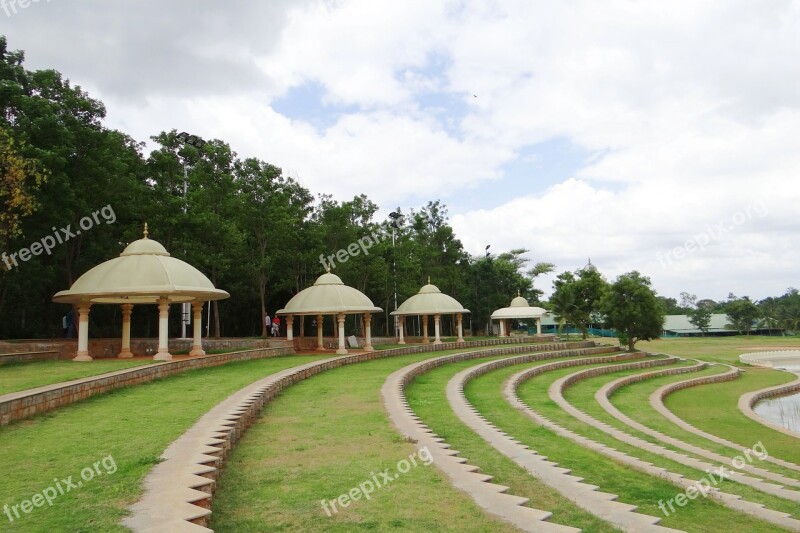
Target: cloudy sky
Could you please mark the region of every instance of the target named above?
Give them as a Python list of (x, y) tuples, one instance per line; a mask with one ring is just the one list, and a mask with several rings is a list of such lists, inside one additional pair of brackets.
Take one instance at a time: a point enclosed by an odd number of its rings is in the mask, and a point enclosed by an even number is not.
[[(575, 270), (590, 260), (610, 279), (634, 268), (651, 277), (659, 294), (676, 298), (682, 290), (721, 300), (731, 292), (760, 299), (800, 284), (800, 0), (547, 1), (533, 0), (272, 0), (268, 1), (35, 0), (23, 9), (17, 0), (0, 2), (0, 32), (8, 37), (10, 49), (25, 49), (28, 69), (54, 68), (107, 104), (109, 125), (143, 141), (163, 130), (178, 129), (229, 142), (241, 156), (256, 156), (279, 166), (316, 193), (329, 193), (343, 200), (363, 192), (380, 205), (382, 215), (399, 206), (405, 210), (439, 199), (448, 206), (452, 225), (471, 254), (527, 247), (531, 260), (556, 263), (558, 271)], [(537, 283), (549, 293), (551, 277)]]

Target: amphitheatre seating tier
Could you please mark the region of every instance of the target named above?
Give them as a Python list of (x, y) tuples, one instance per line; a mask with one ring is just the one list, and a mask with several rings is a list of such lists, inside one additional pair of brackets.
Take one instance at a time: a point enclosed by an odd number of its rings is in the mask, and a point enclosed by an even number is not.
[[(495, 369), (530, 362), (523, 357), (514, 357), (480, 364), (459, 372), (447, 384), (447, 398), (456, 415), (470, 428), (498, 451), (541, 480), (580, 507), (626, 531), (678, 531), (673, 529), (659, 526), (660, 518), (635, 512), (636, 506), (616, 501), (617, 495), (599, 491), (597, 486), (583, 483), (581, 478), (570, 474), (570, 470), (546, 459), (527, 446), (522, 444), (486, 420), (467, 400), (463, 390), (467, 382), (476, 377)], [(628, 360), (645, 356), (638, 353), (603, 357), (589, 357), (543, 365), (552, 369), (568, 367), (577, 364), (585, 365)]]
[[(521, 410), (535, 422), (587, 448), (608, 456), (639, 470), (654, 476), (664, 478), (676, 485), (685, 488), (697, 485), (697, 481), (690, 480), (679, 474), (673, 473), (587, 438), (560, 426), (534, 411), (520, 400), (516, 391), (523, 382), (533, 377), (555, 369), (544, 365), (514, 375), (506, 383), (504, 391), (507, 400), (516, 408)], [(800, 522), (792, 518), (786, 513), (765, 509), (763, 505), (742, 500), (740, 496), (726, 493), (712, 487), (708, 495), (728, 507), (793, 530), (800, 530)], [(615, 369), (620, 370), (642, 363), (632, 363), (592, 369), (571, 374), (554, 382), (550, 387), (551, 397), (563, 409), (580, 420), (601, 429), (605, 426), (565, 402), (558, 402), (557, 398), (561, 394), (552, 394), (554, 390), (562, 391), (565, 383), (576, 383), (582, 373), (584, 377), (607, 374)]]
[[(662, 386), (652, 393), (649, 399), (650, 405), (666, 418), (679, 427), (713, 442), (735, 450), (740, 454), (748, 448), (741, 445), (702, 430), (680, 418), (667, 408), (664, 402), (667, 396), (673, 393), (687, 388), (709, 384), (720, 383), (737, 379), (741, 371), (737, 367), (721, 364), (729, 368), (726, 372), (712, 376), (691, 379)], [(800, 465), (774, 457), (768, 456), (764, 460), (795, 471), (800, 471)]]
[[(434, 351), (490, 346), (495, 344), (512, 345), (464, 353), (465, 357), (479, 357), (551, 349), (555, 346), (566, 347), (592, 343), (521, 345), (527, 338), (515, 338), (496, 343), (484, 340), (408, 347), (340, 356), (295, 367), (262, 379), (235, 393), (219, 404), (169, 446), (162, 457), (164, 461), (158, 464), (145, 479), (145, 492), (141, 499), (131, 506), (131, 515), (123, 521), (125, 525), (137, 532), (164, 531), (164, 524), (176, 531), (207, 531), (211, 513), (211, 501), (215, 487), (215, 480), (230, 450), (258, 416), (263, 406), (288, 387), (321, 372), (346, 365), (387, 357)], [(562, 531), (576, 531), (572, 528)]]
[[(620, 378), (605, 384), (595, 393), (595, 398), (598, 403), (605, 411), (618, 420), (631, 428), (675, 447), (722, 464), (730, 462), (730, 458), (670, 436), (649, 427), (629, 417), (616, 408), (610, 400), (612, 394), (618, 390), (628, 385), (659, 377), (679, 375), (706, 369), (709, 365), (705, 362), (699, 361), (694, 365), (666, 369), (650, 372), (646, 372)], [(779, 484), (800, 487), (800, 480), (790, 478), (774, 472), (760, 468), (750, 463), (745, 463), (743, 470), (762, 478), (769, 479)], [(666, 455), (658, 450), (660, 449), (668, 452), (666, 448), (648, 443), (653, 447), (650, 451), (678, 460), (672, 453)]]

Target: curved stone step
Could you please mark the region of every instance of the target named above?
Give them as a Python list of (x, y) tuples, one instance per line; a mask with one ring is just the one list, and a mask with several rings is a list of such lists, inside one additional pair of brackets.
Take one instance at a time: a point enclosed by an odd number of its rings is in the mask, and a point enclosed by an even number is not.
[[(505, 494), (506, 487), (489, 483), (491, 476), (478, 473), (478, 466), (466, 464), (466, 459), (455, 457), (459, 452), (453, 451), (420, 420), (409, 406), (404, 393), (405, 386), (417, 376), (442, 365), (467, 359), (456, 354), (419, 362), (407, 366), (391, 374), (384, 383), (381, 392), (385, 407), (393, 424), (404, 437), (415, 443), (418, 449), (427, 448), (435, 465), (447, 475), (453, 486), (467, 493), (478, 505), (491, 514), (514, 525), (524, 531), (537, 532), (556, 532), (561, 533), (581, 531), (576, 528), (551, 523), (546, 521), (552, 516), (551, 512), (521, 506), (528, 502), (527, 498)], [(555, 357), (568, 357), (560, 352), (549, 354), (535, 354), (530, 357), (541, 358), (548, 355)], [(580, 352), (584, 350), (571, 350), (568, 352)]]
[[(643, 368), (647, 362), (654, 366), (659, 360), (646, 362), (621, 364), (579, 371), (554, 381), (548, 389), (549, 397), (555, 402), (566, 412), (575, 418), (587, 424), (634, 446), (636, 441), (642, 440), (631, 436), (609, 425), (599, 421), (571, 405), (563, 396), (563, 391), (574, 383), (587, 378), (628, 369)], [(764, 505), (744, 500), (739, 496), (717, 491), (707, 493), (712, 497), (722, 502), (727, 506), (794, 531), (800, 531), (800, 521), (793, 518), (787, 513), (767, 509)], [(769, 485), (769, 490), (780, 490), (783, 498), (792, 499), (787, 497), (793, 492), (796, 498), (796, 493), (775, 485), (764, 483), (760, 488), (765, 488)], [(636, 458), (630, 457), (632, 465), (636, 464), (643, 468), (647, 465), (652, 465)], [(693, 481), (686, 479), (681, 479), (681, 484), (687, 483), (697, 487), (701, 481)], [(726, 476), (724, 469), (719, 476), (733, 479), (734, 473), (729, 470)], [(670, 356), (668, 360), (673, 362), (678, 359)]]
[[(469, 380), (501, 366), (508, 366), (519, 363), (515, 357), (498, 361), (476, 365), (458, 373), (447, 384), (447, 398), (456, 415), (477, 434), (502, 454), (506, 456), (580, 507), (626, 531), (639, 532), (668, 532), (677, 530), (657, 525), (661, 518), (635, 512), (636, 506), (616, 501), (617, 495), (598, 491), (596, 486), (583, 483), (581, 478), (569, 474), (569, 470), (547, 460), (536, 452), (511, 437), (488, 421), (469, 403), (464, 394), (464, 387)], [(584, 364), (591, 364), (621, 360), (619, 356), (612, 356), (575, 361)]]
[(800, 391), (800, 377), (789, 383), (746, 393), (741, 396), (738, 401), (738, 408), (744, 415), (761, 424), (786, 435), (796, 438), (800, 438), (800, 434), (796, 432), (774, 423), (756, 414), (753, 408), (755, 404), (764, 399), (780, 396)]
[[(630, 384), (668, 375), (675, 375), (694, 372), (707, 368), (708, 363), (698, 360), (696, 365), (674, 368), (642, 373), (617, 379), (603, 385), (595, 394), (595, 399), (602, 408), (612, 416), (632, 428), (670, 445), (721, 464), (730, 463), (731, 458), (691, 444), (653, 429), (627, 416), (614, 406), (610, 399), (611, 395), (621, 388)], [(800, 481), (771, 471), (760, 468), (750, 463), (745, 463), (743, 470), (761, 478), (771, 480), (782, 485), (800, 487)], [(656, 444), (649, 443), (648, 450), (690, 466), (704, 470), (711, 465), (700, 462), (692, 463), (684, 461), (681, 457), (686, 457)]]
[[(649, 399), (650, 405), (671, 422), (687, 431), (742, 453), (749, 448), (702, 430), (683, 420), (666, 407), (664, 400), (668, 395), (679, 390), (705, 384), (716, 383), (737, 379), (740, 372), (738, 368), (717, 362), (718, 365), (728, 367), (728, 371), (722, 374), (701, 378), (695, 378), (675, 383), (664, 385), (652, 393)], [(772, 456), (768, 456), (765, 460), (791, 470), (800, 472), (800, 465)]]

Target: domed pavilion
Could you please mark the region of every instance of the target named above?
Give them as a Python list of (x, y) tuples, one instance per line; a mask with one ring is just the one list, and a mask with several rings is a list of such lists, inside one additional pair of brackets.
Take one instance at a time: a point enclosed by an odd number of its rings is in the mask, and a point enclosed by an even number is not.
[(168, 316), (171, 303), (191, 303), (193, 311), (193, 343), (190, 355), (195, 356), (203, 355), (201, 332), (202, 309), (205, 301), (225, 299), (231, 296), (225, 291), (216, 289), (209, 279), (194, 267), (179, 259), (172, 257), (160, 243), (149, 238), (146, 223), (143, 238), (130, 243), (119, 256), (92, 268), (75, 281), (69, 290), (61, 291), (54, 295), (53, 301), (59, 303), (69, 303), (77, 306), (79, 315), (79, 327), (78, 350), (74, 361), (92, 361), (88, 349), (89, 312), (93, 304), (119, 304), (122, 310), (122, 347), (118, 358), (132, 357), (130, 346), (131, 317), (134, 305), (159, 305), (159, 331), (158, 350), (153, 359), (167, 362), (172, 359), (168, 345)]
[(510, 332), (506, 325), (507, 321), (531, 318), (536, 318), (537, 335), (541, 335), (541, 319), (547, 312), (547, 310), (539, 307), (530, 306), (527, 300), (518, 293), (518, 296), (513, 299), (508, 307), (499, 309), (493, 312), (491, 316), (491, 320), (498, 320), (500, 327), (500, 336), (507, 336)]
[(324, 350), (323, 337), (323, 319), (325, 315), (335, 315), (338, 325), (338, 347), (337, 354), (348, 354), (345, 343), (345, 316), (349, 314), (364, 314), (365, 343), (364, 350), (373, 351), (371, 340), (371, 313), (383, 311), (373, 303), (366, 295), (354, 288), (344, 284), (342, 280), (328, 269), (326, 273), (320, 276), (313, 285), (301, 291), (289, 300), (285, 307), (277, 311), (275, 315), (285, 315), (287, 326), (287, 340), (293, 341), (293, 320), (295, 316), (315, 316), (317, 324), (317, 350)]
[(404, 336), (405, 320), (407, 316), (422, 315), (423, 344), (429, 343), (428, 332), (428, 315), (434, 315), (434, 344), (442, 344), (440, 336), (442, 315), (456, 315), (458, 336), (457, 343), (464, 343), (462, 315), (471, 311), (467, 310), (454, 298), (441, 292), (439, 288), (431, 284), (429, 278), (428, 283), (420, 289), (418, 293), (405, 301), (390, 315), (399, 316), (399, 344), (405, 344)]

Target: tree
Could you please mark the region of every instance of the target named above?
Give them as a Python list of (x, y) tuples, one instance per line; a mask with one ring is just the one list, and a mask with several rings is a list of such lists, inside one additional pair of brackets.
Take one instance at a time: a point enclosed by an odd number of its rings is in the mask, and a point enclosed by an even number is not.
[(17, 236), (21, 233), (21, 219), (33, 213), (36, 207), (36, 203), (34, 193), (46, 179), (46, 173), (38, 161), (21, 156), (14, 145), (14, 141), (9, 131), (5, 127), (0, 127), (0, 245), (4, 248), (9, 238)]
[(656, 339), (661, 335), (664, 321), (665, 313), (652, 288), (650, 279), (635, 271), (619, 276), (611, 286), (601, 302), (601, 307), (606, 317), (608, 325), (615, 329), (622, 345), (627, 344), (628, 351), (633, 351), (636, 341)]
[(689, 312), (689, 322), (700, 330), (703, 337), (708, 331), (712, 314), (712, 310), (706, 306), (698, 306)]
[(732, 294), (729, 297), (729, 301), (726, 306), (726, 312), (730, 323), (728, 326), (742, 334), (743, 332), (749, 336), (751, 330), (755, 321), (759, 315), (759, 308), (746, 296), (739, 299)]
[(572, 273), (568, 272), (561, 273), (554, 282), (555, 290), (551, 298), (551, 304), (556, 315), (561, 323), (567, 322), (573, 324), (580, 329), (584, 339), (588, 337), (588, 330), (591, 324), (593, 315), (599, 310), (599, 304), (608, 287), (607, 283), (594, 266), (589, 265)]

